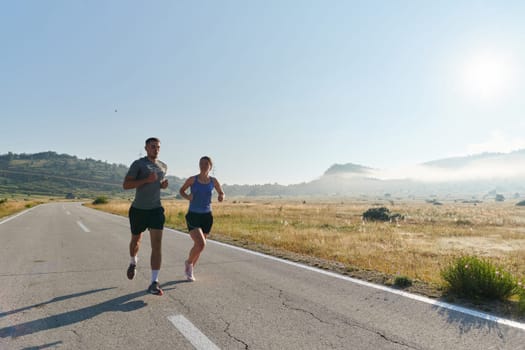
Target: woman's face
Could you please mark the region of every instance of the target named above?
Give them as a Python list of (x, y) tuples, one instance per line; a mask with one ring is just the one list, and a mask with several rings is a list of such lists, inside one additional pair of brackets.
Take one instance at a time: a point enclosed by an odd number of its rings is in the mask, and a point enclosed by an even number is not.
[(209, 173), (212, 167), (210, 163), (207, 159), (200, 159), (199, 164), (200, 171), (203, 173)]

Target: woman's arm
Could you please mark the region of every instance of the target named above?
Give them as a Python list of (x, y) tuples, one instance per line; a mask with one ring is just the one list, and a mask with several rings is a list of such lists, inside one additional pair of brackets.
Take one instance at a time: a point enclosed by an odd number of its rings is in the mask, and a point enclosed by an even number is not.
[(216, 178), (213, 178), (214, 183), (214, 187), (216, 190), (218, 194), (218, 201), (221, 202), (224, 200), (225, 196), (225, 194), (219, 182)]
[(193, 199), (191, 193), (189, 194), (186, 193), (186, 190), (192, 185), (194, 181), (194, 177), (189, 177), (182, 186), (179, 191), (180, 196), (190, 201)]

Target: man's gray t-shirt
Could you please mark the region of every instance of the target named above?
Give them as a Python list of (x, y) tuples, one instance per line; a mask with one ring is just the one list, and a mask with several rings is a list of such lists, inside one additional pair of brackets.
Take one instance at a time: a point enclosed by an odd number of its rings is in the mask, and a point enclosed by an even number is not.
[(136, 180), (145, 179), (153, 172), (157, 173), (157, 180), (151, 183), (145, 184), (136, 188), (135, 198), (132, 204), (133, 207), (139, 209), (153, 209), (161, 207), (160, 192), (160, 183), (165, 177), (167, 170), (167, 165), (160, 160), (156, 160), (156, 163), (150, 161), (146, 156), (133, 162), (128, 171), (126, 177), (131, 177)]

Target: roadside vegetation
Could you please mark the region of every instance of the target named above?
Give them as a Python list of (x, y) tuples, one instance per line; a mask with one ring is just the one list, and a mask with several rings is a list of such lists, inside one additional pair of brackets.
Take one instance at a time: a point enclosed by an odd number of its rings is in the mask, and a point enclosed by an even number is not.
[(92, 203), (93, 205), (106, 204), (109, 202), (108, 198), (105, 196), (100, 196), (96, 198), (95, 198)]
[[(512, 205), (490, 203), (473, 205), (458, 203), (437, 206), (413, 202), (400, 203), (392, 206), (391, 212), (401, 213), (404, 219), (389, 221), (364, 221), (361, 215), (371, 207), (370, 202), (309, 202), (285, 200), (259, 201), (231, 200), (214, 206), (215, 221), (213, 234), (230, 237), (235, 242), (249, 241), (323, 259), (333, 260), (347, 265), (376, 270), (393, 275), (401, 275), (430, 282), (442, 282), (440, 271), (454, 258), (467, 254), (489, 258), (518, 277), (525, 278), (525, 271), (525, 219), (521, 209)], [(185, 230), (184, 216), (187, 209), (187, 202), (180, 200), (163, 200), (166, 211), (167, 225), (176, 229)], [(126, 216), (130, 201), (112, 201), (96, 208)]]
[(482, 259), (475, 256), (462, 256), (443, 269), (441, 273), (448, 290), (456, 295), (474, 299), (481, 299), (479, 298), (505, 300), (514, 295), (519, 296), (519, 289), (520, 285), (517, 279), (513, 275), (506, 271), (501, 266), (497, 266), (487, 259)]
[(39, 204), (44, 203), (48, 199), (43, 199), (33, 198), (35, 199), (27, 198), (14, 198), (0, 197), (0, 219), (2, 218), (32, 207)]

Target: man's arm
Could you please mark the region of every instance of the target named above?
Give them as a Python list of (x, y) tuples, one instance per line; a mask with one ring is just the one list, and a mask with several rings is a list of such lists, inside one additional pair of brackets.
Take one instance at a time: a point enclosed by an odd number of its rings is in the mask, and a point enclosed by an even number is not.
[(136, 188), (141, 186), (145, 184), (153, 182), (157, 180), (157, 175), (155, 172), (151, 172), (147, 178), (138, 180), (130, 176), (126, 176), (123, 183), (123, 188), (126, 190)]

